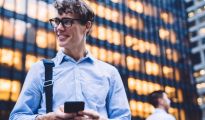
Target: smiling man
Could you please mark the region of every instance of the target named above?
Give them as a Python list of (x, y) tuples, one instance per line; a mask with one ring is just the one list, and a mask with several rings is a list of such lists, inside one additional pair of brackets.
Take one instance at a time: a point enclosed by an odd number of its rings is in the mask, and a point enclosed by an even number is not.
[[(44, 87), (45, 77), (45, 70), (42, 60), (34, 64), (29, 71), (26, 78), (19, 98), (13, 110), (10, 115), (10, 120), (70, 120), (108, 120), (106, 119), (115, 120), (130, 120), (131, 118), (128, 101), (120, 75), (116, 68), (93, 57), (86, 49), (86, 36), (89, 35), (94, 19), (94, 14), (90, 7), (82, 0), (61, 0), (53, 2), (58, 14), (55, 18), (50, 19), (50, 22), (56, 34), (58, 43), (63, 49), (58, 52), (55, 58), (51, 59), (54, 63), (52, 82), (53, 84), (52, 111), (46, 114), (46, 104)], [(67, 101), (84, 101), (85, 105), (85, 110), (75, 113), (64, 113), (64, 103)]]

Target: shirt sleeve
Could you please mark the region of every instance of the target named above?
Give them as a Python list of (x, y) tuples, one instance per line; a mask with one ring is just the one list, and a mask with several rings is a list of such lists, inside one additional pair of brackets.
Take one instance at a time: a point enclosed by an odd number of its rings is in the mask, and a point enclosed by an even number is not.
[(111, 83), (110, 90), (108, 94), (107, 103), (107, 107), (109, 120), (131, 120), (131, 115), (129, 106), (127, 98), (123, 84), (119, 73), (116, 68), (111, 77)]
[(40, 104), (42, 91), (42, 80), (41, 73), (44, 67), (42, 68), (41, 62), (33, 64), (27, 75), (21, 92), (19, 97), (10, 115), (10, 116), (9, 120), (35, 120), (35, 118), (38, 114), (37, 113), (38, 108)]

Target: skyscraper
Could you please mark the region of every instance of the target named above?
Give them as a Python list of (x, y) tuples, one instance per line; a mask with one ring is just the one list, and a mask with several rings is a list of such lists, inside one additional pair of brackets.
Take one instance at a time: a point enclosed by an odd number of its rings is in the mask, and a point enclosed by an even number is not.
[(199, 96), (197, 100), (202, 110), (203, 114), (203, 120), (205, 120), (205, 98), (204, 93), (205, 95), (205, 13), (205, 1), (201, 0), (193, 1), (195, 0), (186, 0), (187, 6), (188, 17), (189, 27), (189, 34), (191, 46), (192, 59), (193, 67), (193, 74), (195, 78), (195, 82), (197, 87), (197, 89)]
[[(189, 52), (186, 10), (183, 0), (108, 0), (87, 0), (86, 2), (92, 7), (96, 14), (96, 16), (91, 35), (87, 40), (87, 49), (97, 58), (114, 65), (117, 67), (123, 79), (130, 105), (133, 120), (143, 120), (155, 109), (147, 103), (147, 95), (153, 91), (161, 89), (166, 91), (173, 101), (170, 111), (178, 120), (196, 120), (200, 119), (200, 112), (197, 105), (194, 86), (191, 84), (193, 79), (191, 65), (189, 61)], [(54, 16), (55, 11), (52, 5), (52, 0), (0, 0), (0, 76), (0, 119), (6, 119), (15, 102), (17, 99), (24, 80), (25, 74), (33, 63), (45, 57), (49, 58), (53, 57), (58, 49), (54, 34), (51, 27), (47, 21)]]

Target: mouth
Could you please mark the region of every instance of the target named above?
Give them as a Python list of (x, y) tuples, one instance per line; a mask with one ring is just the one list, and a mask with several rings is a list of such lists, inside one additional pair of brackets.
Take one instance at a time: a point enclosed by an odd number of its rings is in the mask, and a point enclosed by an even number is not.
[(67, 39), (67, 38), (71, 36), (65, 35), (58, 35), (58, 37), (59, 41), (63, 41)]

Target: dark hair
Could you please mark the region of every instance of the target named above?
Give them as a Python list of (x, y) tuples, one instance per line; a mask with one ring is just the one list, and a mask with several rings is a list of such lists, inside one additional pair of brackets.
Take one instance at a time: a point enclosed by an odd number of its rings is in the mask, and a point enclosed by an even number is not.
[(156, 108), (158, 105), (159, 104), (158, 101), (159, 98), (163, 98), (163, 93), (166, 93), (164, 91), (160, 90), (156, 91), (155, 91), (148, 95), (148, 102), (154, 106)]
[(89, 21), (94, 22), (94, 15), (95, 17), (93, 10), (82, 0), (55, 0), (54, 5), (54, 6), (57, 10), (60, 15), (64, 13), (71, 13), (77, 15), (78, 15), (80, 20), (83, 25), (87, 23)]

